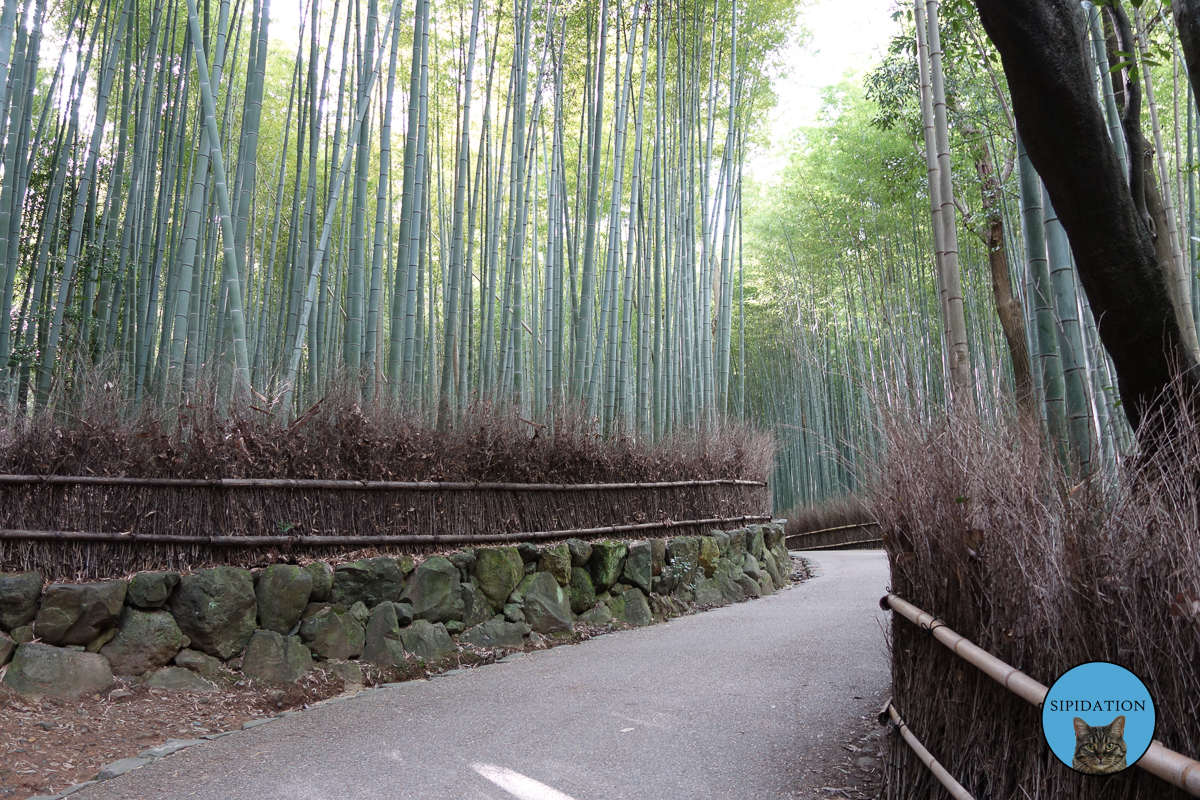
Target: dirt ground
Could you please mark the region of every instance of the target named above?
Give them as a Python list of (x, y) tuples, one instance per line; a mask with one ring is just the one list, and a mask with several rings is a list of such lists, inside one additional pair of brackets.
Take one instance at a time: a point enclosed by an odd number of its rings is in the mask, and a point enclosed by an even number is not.
[(803, 774), (802, 787), (792, 796), (797, 800), (827, 800), (831, 798), (844, 798), (848, 800), (880, 800), (883, 796), (883, 781), (887, 747), (896, 746), (888, 729), (880, 725), (874, 714), (866, 713), (857, 718), (848, 719), (845, 725), (832, 736), (828, 746), (820, 751), (806, 754), (801, 760)]
[(341, 677), (315, 670), (298, 683), (280, 687), (254, 686), (245, 681), (211, 694), (165, 691), (134, 685), (119, 679), (116, 687), (106, 695), (96, 694), (68, 701), (24, 699), (0, 683), (0, 799), (14, 800), (40, 794), (54, 794), (72, 785), (94, 778), (100, 766), (133, 755), (171, 739), (192, 739), (236, 729), (250, 719), (268, 717), (341, 693), (345, 687)]

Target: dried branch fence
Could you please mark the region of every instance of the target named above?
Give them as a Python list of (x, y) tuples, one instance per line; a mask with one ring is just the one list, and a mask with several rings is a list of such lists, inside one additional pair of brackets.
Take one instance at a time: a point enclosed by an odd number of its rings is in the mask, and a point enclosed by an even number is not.
[[(951, 629), (939, 619), (890, 592), (879, 601), (884, 610), (893, 610), (936, 639), (952, 653), (976, 667), (997, 683), (1035, 707), (1040, 707), (1048, 692), (1048, 687), (987, 652)], [(1169, 749), (1156, 740), (1134, 765), (1191, 795), (1200, 797), (1200, 762)], [(887, 716), (897, 725), (906, 741), (935, 777), (956, 800), (973, 800), (973, 796), (935, 759), (910, 730), (890, 700), (880, 715), (882, 723)]]
[(869, 549), (882, 547), (882, 540), (878, 523), (870, 522), (868, 523), (842, 525), (788, 535), (786, 541), (789, 549), (798, 550), (846, 549)]
[(188, 568), (212, 564), (251, 564), (274, 560), (300, 546), (308, 557), (334, 557), (356, 547), (396, 553), (453, 545), (661, 533), (677, 535), (769, 521), (770, 497), (766, 483), (734, 479), (598, 484), (358, 481), (279, 479), (201, 479), (82, 476), (0, 475), (0, 570), (39, 569), (53, 579), (110, 577), (141, 569)]

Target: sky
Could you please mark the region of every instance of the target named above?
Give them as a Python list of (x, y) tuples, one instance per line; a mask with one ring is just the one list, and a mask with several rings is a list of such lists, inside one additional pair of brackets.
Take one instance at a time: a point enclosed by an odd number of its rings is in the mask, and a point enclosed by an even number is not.
[(899, 25), (891, 19), (897, 0), (816, 0), (803, 13), (803, 22), (811, 34), (804, 44), (793, 44), (784, 56), (790, 73), (774, 81), (778, 102), (772, 116), (772, 146), (755, 155), (748, 163), (749, 170), (758, 181), (769, 181), (786, 162), (787, 143), (796, 129), (813, 123), (820, 108), (822, 89), (839, 82), (848, 71), (863, 72), (880, 59)]

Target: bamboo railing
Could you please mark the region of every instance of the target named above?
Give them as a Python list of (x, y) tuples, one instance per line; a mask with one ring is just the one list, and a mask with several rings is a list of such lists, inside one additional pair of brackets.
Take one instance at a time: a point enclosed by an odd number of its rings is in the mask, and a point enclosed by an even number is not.
[[(927, 631), (953, 653), (974, 666), (1008, 690), (1035, 706), (1040, 706), (1049, 691), (1047, 687), (1026, 674), (997, 658), (946, 626), (941, 620), (911, 604), (894, 594), (889, 594), (880, 599), (880, 606), (885, 610), (894, 610), (922, 629)], [(1200, 762), (1169, 749), (1153, 740), (1148, 749), (1134, 765), (1194, 796), (1200, 797)]]

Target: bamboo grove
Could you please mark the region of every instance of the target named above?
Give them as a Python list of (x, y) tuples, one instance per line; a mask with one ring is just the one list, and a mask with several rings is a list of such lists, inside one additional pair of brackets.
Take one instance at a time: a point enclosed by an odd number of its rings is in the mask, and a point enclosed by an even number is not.
[[(778, 181), (753, 188), (746, 221), (749, 415), (774, 430), (779, 452), (773, 484), (777, 509), (784, 510), (857, 490), (882, 447), (880, 431), (888, 412), (913, 409), (931, 421), (960, 395), (990, 424), (1030, 426), (1041, 434), (1071, 476), (1110, 475), (1135, 444), (1116, 390), (1116, 379), (1076, 272), (1067, 236), (1015, 133), (1003, 72), (970, 2), (915, 0), (901, 4), (896, 36), (882, 62), (828, 90), (823, 118), (801, 134)], [(1146, 207), (1152, 216), (1180, 324), (1194, 349), (1200, 299), (1196, 203), (1197, 113), (1167, 4), (1148, 0), (1122, 15), (1114, 3), (1078, 6), (1088, 31), (1096, 94), (1124, 167), (1139, 166), (1146, 172)], [(1136, 147), (1146, 152), (1140, 166), (1127, 155)]]
[(531, 419), (550, 419), (558, 407), (581, 404), (607, 431), (661, 432), (739, 410), (744, 396), (740, 280), (742, 174), (751, 123), (769, 95), (763, 68), (796, 16), (794, 5), (730, 1), (666, 3), (448, 0), (304, 0), (294, 29), (275, 37), (269, 0), (70, 0), (50, 8), (45, 0), (5, 0), (0, 18), (0, 96), (3, 175), (0, 196), (0, 392), (8, 411), (53, 407), (102, 374), (130, 405), (191, 403), (205, 389), (287, 420), (342, 381), (368, 402), (398, 402), (440, 427), (452, 425), (472, 402), (510, 405)]

